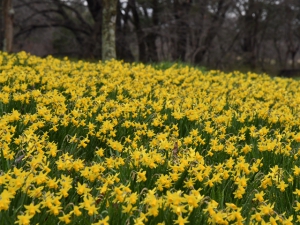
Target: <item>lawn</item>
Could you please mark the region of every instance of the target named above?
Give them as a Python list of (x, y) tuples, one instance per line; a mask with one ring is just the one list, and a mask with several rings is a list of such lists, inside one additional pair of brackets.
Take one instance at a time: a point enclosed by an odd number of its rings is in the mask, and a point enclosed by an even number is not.
[(0, 51), (0, 219), (5, 225), (16, 224), (20, 225), (35, 224), (45, 225), (62, 224), (98, 225), (103, 224), (166, 224), (294, 224), (300, 221), (300, 150), (300, 81), (283, 78), (272, 78), (264, 74), (214, 71), (202, 71), (196, 68), (174, 64), (165, 68), (135, 63), (131, 64), (118, 61), (99, 62), (71, 61), (67, 58), (57, 59), (51, 56), (40, 58), (23, 52), (9, 55)]

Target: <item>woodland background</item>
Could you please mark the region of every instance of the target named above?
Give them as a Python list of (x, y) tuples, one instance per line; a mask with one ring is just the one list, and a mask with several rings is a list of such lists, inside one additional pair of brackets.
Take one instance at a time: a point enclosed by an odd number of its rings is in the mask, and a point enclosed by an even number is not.
[[(213, 69), (229, 70), (249, 70), (274, 74), (284, 70), (296, 70), (300, 68), (300, 0), (126, 0), (2, 0), (1, 9), (2, 18), (0, 26), (0, 48), (9, 52), (17, 52), (23, 50), (35, 55), (44, 57), (50, 54), (59, 57), (67, 56), (78, 59), (97, 60), (103, 59), (103, 38), (115, 43), (115, 58), (130, 62), (136, 61), (145, 63), (168, 62), (182, 62), (194, 65), (198, 65)], [(104, 28), (110, 21), (114, 27), (115, 34)], [(114, 7), (110, 11), (110, 17), (106, 20), (105, 15), (110, 7)]]

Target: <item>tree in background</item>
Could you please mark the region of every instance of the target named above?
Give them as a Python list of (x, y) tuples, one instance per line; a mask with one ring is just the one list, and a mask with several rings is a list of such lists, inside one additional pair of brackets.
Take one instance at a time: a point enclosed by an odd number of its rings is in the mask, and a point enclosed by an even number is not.
[(161, 5), (158, 0), (144, 1), (128, 0), (128, 9), (132, 14), (132, 23), (134, 27), (134, 30), (136, 34), (137, 41), (138, 55), (139, 61), (144, 62), (157, 62), (158, 58), (156, 42), (159, 34), (159, 20), (158, 16)]
[(286, 2), (284, 9), (285, 20), (284, 20), (286, 25), (285, 32), (285, 41), (287, 46), (286, 55), (286, 60), (290, 59), (292, 69), (295, 69), (296, 57), (297, 54), (299, 50), (300, 44), (300, 31), (299, 26), (300, 20), (299, 22), (300, 16), (300, 2), (298, 1), (294, 2), (294, 5), (292, 1), (290, 2)]
[(259, 1), (255, 0), (250, 0), (243, 4), (243, 12), (241, 12), (240, 18), (239, 22), (241, 23), (240, 27), (243, 29), (241, 37), (240, 42), (241, 49), (244, 57), (244, 63), (250, 67), (255, 69), (257, 61), (256, 52), (255, 52), (258, 42), (258, 35), (260, 31), (260, 28), (263, 10), (262, 4), (264, 4)]
[(175, 31), (173, 47), (173, 59), (178, 60), (185, 61), (186, 59), (187, 43), (189, 28), (189, 16), (190, 12), (189, 11), (191, 7), (192, 1), (190, 0), (186, 0), (182, 1), (178, 0), (174, 0), (173, 3), (173, 10), (175, 22)]
[[(90, 40), (88, 46), (88, 50), (90, 57), (101, 57), (102, 55), (102, 23), (103, 7), (102, 0), (87, 0), (88, 11), (92, 17), (92, 21), (90, 22), (90, 26), (91, 38), (86, 38)], [(86, 19), (84, 19), (88, 21), (90, 20)]]
[[(130, 40), (131, 33), (130, 22), (130, 9), (129, 4), (124, 3), (118, 2), (117, 10), (116, 31), (116, 51), (117, 59), (121, 59), (126, 61), (130, 61), (130, 62), (134, 61), (134, 57), (133, 53), (130, 48), (130, 44), (128, 43), (128, 39)], [(135, 41), (130, 41), (133, 42)]]
[(205, 56), (207, 57), (215, 39), (222, 29), (223, 23), (225, 22), (226, 16), (229, 10), (233, 3), (233, 1), (229, 0), (213, 0), (211, 1), (199, 1), (199, 8), (201, 12), (201, 17), (202, 17), (199, 21), (195, 21), (195, 24), (199, 23), (200, 27), (201, 27), (199, 31), (197, 31), (197, 28), (194, 28), (198, 34), (194, 35), (196, 40), (196, 44), (193, 48), (193, 57), (191, 61), (196, 63), (201, 64), (205, 58)]
[(116, 37), (116, 26), (117, 6), (118, 0), (103, 0), (103, 4), (102, 27), (102, 60), (107, 60), (111, 59), (116, 58), (116, 46), (115, 44), (116, 40), (115, 35)]
[(300, 67), (299, 55), (300, 37), (300, 0), (294, 0), (199, 0), (111, 0), (12, 0), (17, 15), (14, 19), (14, 25), (15, 51), (24, 50), (41, 55), (53, 54), (59, 56), (69, 55), (79, 58), (100, 59), (118, 58), (127, 61), (153, 62), (164, 61), (181, 61), (213, 68), (233, 70), (242, 68), (255, 70), (276, 72), (276, 70)]
[(3, 0), (2, 12), (3, 14), (3, 20), (4, 34), (3, 47), (3, 51), (10, 52), (12, 52), (13, 42), (13, 24), (14, 14), (14, 10), (12, 6), (12, 0)]
[[(74, 56), (82, 58), (88, 58), (93, 56), (92, 53), (98, 56), (100, 53), (96, 52), (98, 49), (95, 44), (92, 44), (93, 32), (93, 27), (94, 21), (88, 9), (81, 0), (71, 1), (49, 0), (38, 0), (34, 1), (28, 0), (19, 0), (14, 2), (16, 11), (15, 24), (15, 29), (16, 47), (30, 51), (35, 51), (40, 52), (39, 55), (55, 54), (60, 55), (65, 55)], [(27, 45), (23, 45), (27, 40)], [(40, 46), (36, 44), (41, 43)]]
[(3, 1), (1, 5), (0, 3), (0, 15), (2, 15), (1, 19), (0, 20), (0, 49), (3, 50), (4, 33), (4, 19), (3, 4), (4, 6)]

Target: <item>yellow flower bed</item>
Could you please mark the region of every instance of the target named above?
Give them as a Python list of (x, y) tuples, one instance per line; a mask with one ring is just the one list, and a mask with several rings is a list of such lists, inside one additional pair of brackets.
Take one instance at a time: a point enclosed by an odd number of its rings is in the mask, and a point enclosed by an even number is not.
[(202, 72), (192, 68), (174, 66), (164, 71), (140, 64), (130, 64), (117, 61), (91, 63), (80, 61), (72, 62), (66, 58), (61, 60), (52, 57), (40, 58), (21, 52), (14, 55), (0, 54), (0, 224), (82, 224), (264, 224), (292, 224), (300, 222), (300, 150), (300, 82), (290, 79), (274, 78), (251, 73), (243, 74), (238, 72), (226, 73), (219, 71)]

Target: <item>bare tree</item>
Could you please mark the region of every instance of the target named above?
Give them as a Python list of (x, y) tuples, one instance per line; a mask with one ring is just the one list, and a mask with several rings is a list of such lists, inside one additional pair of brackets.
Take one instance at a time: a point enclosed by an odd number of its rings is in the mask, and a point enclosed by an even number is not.
[[(27, 0), (18, 0), (16, 7), (20, 10), (26, 10), (26, 13), (23, 13), (23, 18), (19, 17), (16, 22), (17, 28), (16, 37), (32, 36), (33, 33), (42, 29), (47, 30), (52, 29), (58, 39), (57, 41), (54, 40), (58, 47), (62, 43), (66, 44), (64, 51), (59, 50), (59, 54), (71, 54), (86, 58), (103, 58), (105, 60), (109, 58), (116, 58), (115, 41), (116, 43), (116, 23), (118, 0), (111, 1), (97, 0), (69, 0), (62, 1), (60, 0), (37, 0), (33, 1)], [(120, 29), (124, 29), (122, 25), (123, 21), (119, 21)], [(62, 39), (69, 39), (69, 41), (65, 41)], [(73, 46), (73, 48), (69, 48), (68, 45)], [(76, 41), (75, 48), (74, 47), (74, 41)], [(128, 44), (124, 43), (122, 44), (125, 46)]]
[(4, 18), (3, 5), (4, 4), (0, 4), (0, 15), (2, 15), (2, 16), (0, 20), (0, 49), (3, 49), (4, 31), (4, 20), (3, 22)]
[[(15, 5), (16, 10), (18, 10), (18, 17), (16, 17), (15, 23), (16, 29), (15, 38), (20, 39), (25, 39), (37, 33), (44, 33), (50, 30), (52, 31), (47, 35), (54, 35), (56, 33), (62, 34), (66, 32), (69, 34), (64, 38), (76, 40), (76, 45), (70, 42), (70, 45), (65, 45), (65, 50), (62, 54), (75, 54), (81, 57), (90, 57), (90, 48), (88, 46), (91, 41), (92, 33), (93, 28), (89, 19), (85, 12), (86, 7), (82, 1), (78, 1), (40, 0), (33, 1), (27, 0), (19, 0)], [(49, 53), (53, 55), (53, 52)]]
[(256, 0), (250, 0), (246, 3), (244, 3), (243, 12), (241, 13), (240, 20), (240, 26), (243, 30), (242, 35), (241, 42), (240, 42), (243, 53), (245, 60), (244, 59), (246, 65), (249, 65), (250, 68), (255, 68), (256, 66), (256, 56), (255, 51), (257, 46), (259, 29), (260, 21), (262, 13), (262, 9), (260, 2)]
[(92, 30), (91, 31), (91, 36), (90, 41), (88, 45), (89, 52), (92, 57), (102, 57), (102, 25), (103, 9), (103, 5), (102, 0), (87, 0), (88, 6), (89, 11), (93, 19), (93, 23), (91, 23)]
[(103, 20), (102, 27), (102, 60), (109, 60), (115, 58), (116, 58), (116, 48), (115, 43), (116, 37), (115, 39), (116, 33), (116, 26), (117, 6), (118, 0), (103, 0), (103, 15), (102, 22)]
[[(299, 59), (300, 39), (300, 0), (294, 0), (194, 0), (130, 0), (126, 1), (112, 0), (5, 0), (5, 2), (12, 1), (18, 16), (14, 18), (14, 26), (15, 50), (24, 49), (22, 43), (29, 40), (34, 36), (40, 38), (32, 43), (40, 42), (42, 46), (50, 46), (43, 54), (73, 55), (77, 57), (104, 59), (116, 58), (128, 61), (138, 60), (142, 62), (155, 62), (159, 60), (170, 61), (180, 60), (215, 68), (231, 69), (241, 68), (262, 70), (287, 69), (300, 67)], [(48, 39), (48, 44), (41, 42)]]
[(3, 0), (3, 4), (2, 8), (3, 12), (4, 30), (4, 38), (3, 51), (12, 52), (13, 42), (13, 26), (14, 10), (12, 6), (12, 0)]
[(286, 17), (285, 18), (285, 22), (286, 26), (285, 31), (286, 29), (285, 36), (285, 41), (287, 46), (286, 55), (286, 59), (288, 59), (290, 55), (291, 59), (291, 65), (292, 69), (295, 69), (295, 58), (297, 53), (298, 53), (300, 45), (300, 39), (299, 24), (295, 26), (295, 22), (297, 21), (297, 16), (298, 18), (300, 14), (299, 11), (299, 4), (297, 8), (297, 6), (294, 2), (294, 4), (289, 3), (291, 4), (285, 4), (284, 8)]
[(192, 38), (193, 42), (192, 46), (191, 55), (192, 58), (191, 61), (197, 63), (202, 63), (205, 56), (211, 47), (212, 44), (218, 33), (219, 33), (226, 18), (226, 14), (232, 5), (232, 1), (226, 0), (213, 0), (211, 1), (208, 0), (204, 1), (199, 1), (198, 5), (196, 6), (199, 10), (199, 17), (195, 17), (199, 20), (195, 21), (193, 27), (192, 32), (194, 37)]
[[(117, 58), (120, 59), (131, 62), (135, 60), (132, 52), (130, 48), (130, 44), (128, 42), (131, 36), (132, 31), (131, 33), (130, 20), (129, 22), (130, 18), (129, 12), (130, 14), (130, 8), (129, 4), (126, 3), (122, 4), (118, 2), (117, 12), (116, 31), (116, 48)], [(131, 41), (131, 43), (133, 42), (135, 41)]]
[(173, 59), (178, 60), (185, 61), (187, 48), (187, 43), (189, 27), (189, 12), (191, 7), (192, 1), (190, 0), (174, 0), (173, 5), (174, 10), (175, 26), (175, 31), (176, 35), (174, 35), (173, 42), (174, 40), (173, 47)]
[(152, 8), (152, 14), (151, 18), (146, 18), (151, 21), (150, 23), (152, 27), (153, 28), (149, 30), (146, 36), (145, 40), (147, 44), (148, 52), (147, 57), (147, 61), (153, 62), (157, 62), (158, 61), (158, 57), (157, 50), (156, 41), (159, 35), (159, 10), (161, 9), (159, 5), (159, 1), (157, 0), (153, 0), (149, 1), (150, 5)]

